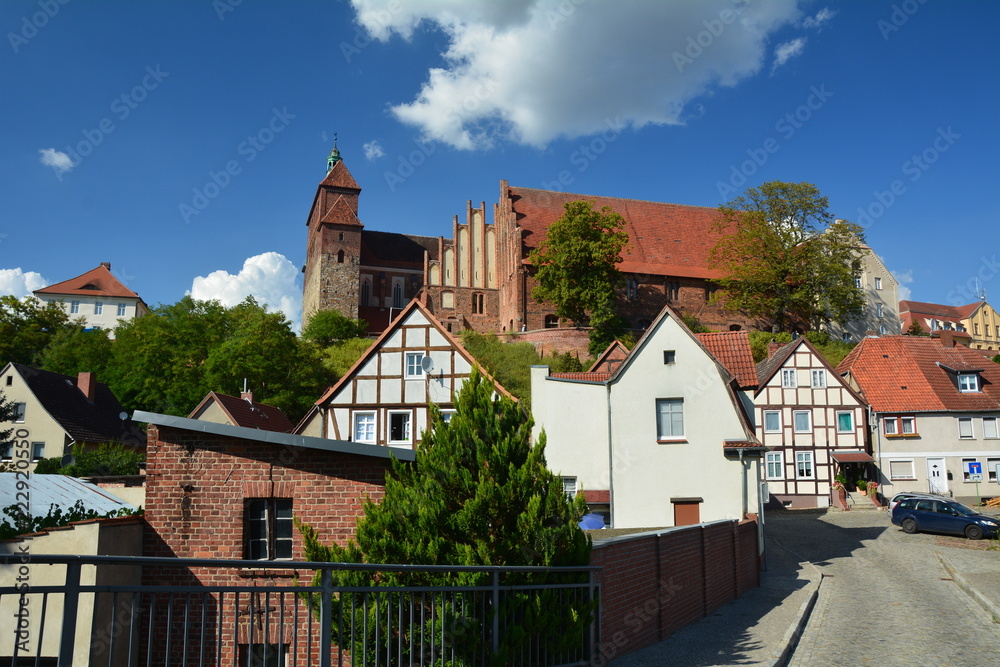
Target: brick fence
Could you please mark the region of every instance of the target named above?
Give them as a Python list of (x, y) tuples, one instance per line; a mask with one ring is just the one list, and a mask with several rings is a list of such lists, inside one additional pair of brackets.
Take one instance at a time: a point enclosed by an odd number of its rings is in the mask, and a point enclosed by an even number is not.
[(739, 521), (722, 521), (611, 538), (595, 542), (590, 564), (603, 567), (598, 576), (601, 585), (601, 643), (591, 665), (602, 665), (614, 658), (645, 647), (667, 638), (677, 630), (710, 614), (723, 605), (739, 597), (760, 583), (757, 532), (757, 523), (751, 520)]

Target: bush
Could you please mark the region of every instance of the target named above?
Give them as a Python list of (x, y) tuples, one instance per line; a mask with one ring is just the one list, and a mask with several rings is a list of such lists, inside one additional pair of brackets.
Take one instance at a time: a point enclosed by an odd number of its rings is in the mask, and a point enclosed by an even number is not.
[(0, 540), (10, 539), (25, 534), (36, 533), (47, 529), (65, 526), (73, 522), (99, 518), (108, 518), (138, 514), (143, 514), (142, 508), (134, 509), (124, 508), (101, 514), (92, 509), (85, 509), (82, 500), (77, 500), (75, 504), (65, 511), (61, 508), (54, 504), (50, 505), (47, 514), (43, 516), (24, 514), (23, 505), (11, 505), (3, 508), (2, 512), (4, 516), (0, 516)]

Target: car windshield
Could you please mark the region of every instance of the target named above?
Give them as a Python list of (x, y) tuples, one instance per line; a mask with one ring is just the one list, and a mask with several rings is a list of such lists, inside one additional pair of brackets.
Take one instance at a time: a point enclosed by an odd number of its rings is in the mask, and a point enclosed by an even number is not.
[(953, 508), (959, 516), (976, 516), (980, 514), (979, 512), (973, 509), (958, 503), (949, 503), (948, 506)]

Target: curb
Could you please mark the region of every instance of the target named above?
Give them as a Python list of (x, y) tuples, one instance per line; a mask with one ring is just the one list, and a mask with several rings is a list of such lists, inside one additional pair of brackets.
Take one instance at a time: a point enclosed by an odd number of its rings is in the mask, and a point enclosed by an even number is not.
[(989, 599), (968, 583), (964, 576), (955, 567), (941, 552), (936, 552), (941, 563), (956, 584), (966, 593), (996, 619), (1000, 619), (1000, 607), (993, 601)]
[(810, 581), (809, 585), (812, 589), (807, 598), (801, 605), (792, 624), (786, 632), (781, 641), (782, 650), (768, 662), (764, 663), (768, 667), (780, 667), (786, 664), (797, 645), (803, 631), (810, 617), (818, 597), (819, 590), (822, 583), (822, 577), (817, 581)]

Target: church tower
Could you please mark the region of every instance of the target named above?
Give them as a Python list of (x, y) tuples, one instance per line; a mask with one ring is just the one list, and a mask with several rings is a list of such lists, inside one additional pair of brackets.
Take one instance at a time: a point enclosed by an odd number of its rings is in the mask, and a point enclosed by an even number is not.
[(306, 262), (303, 268), (304, 276), (302, 311), (304, 325), (313, 314), (322, 310), (334, 309), (353, 319), (358, 318), (361, 240), (363, 226), (358, 217), (358, 202), (361, 189), (348, 170), (335, 144), (327, 160), (327, 175), (318, 187), (307, 221), (307, 247)]

